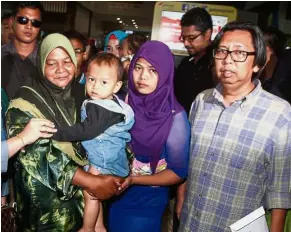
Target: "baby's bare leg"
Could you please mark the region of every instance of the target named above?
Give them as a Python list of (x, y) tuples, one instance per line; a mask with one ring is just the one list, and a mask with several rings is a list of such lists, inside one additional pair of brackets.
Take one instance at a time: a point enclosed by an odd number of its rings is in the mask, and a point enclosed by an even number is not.
[[(85, 205), (83, 223), (83, 227), (78, 231), (81, 232), (95, 232), (95, 227), (97, 220), (98, 217), (99, 219), (100, 210), (100, 206), (101, 204), (99, 200), (91, 196), (84, 190), (83, 191), (85, 201)], [(99, 175), (100, 173), (97, 169), (91, 166), (90, 167), (88, 171), (89, 172), (95, 175)]]
[(95, 232), (106, 232), (107, 230), (105, 228), (103, 218), (103, 209), (101, 201), (100, 204), (100, 209), (97, 221), (95, 227)]

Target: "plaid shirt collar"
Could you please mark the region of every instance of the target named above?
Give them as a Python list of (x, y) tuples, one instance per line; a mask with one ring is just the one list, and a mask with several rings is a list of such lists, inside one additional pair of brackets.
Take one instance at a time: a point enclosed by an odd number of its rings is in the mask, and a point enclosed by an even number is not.
[[(253, 100), (259, 96), (261, 91), (262, 91), (261, 82), (257, 79), (256, 78), (253, 82), (255, 86), (255, 89), (247, 95), (236, 101), (237, 102), (244, 105), (248, 104), (248, 105), (255, 101)], [(215, 88), (212, 95), (212, 102), (214, 103), (216, 102), (223, 103), (223, 87), (221, 83), (219, 83)]]

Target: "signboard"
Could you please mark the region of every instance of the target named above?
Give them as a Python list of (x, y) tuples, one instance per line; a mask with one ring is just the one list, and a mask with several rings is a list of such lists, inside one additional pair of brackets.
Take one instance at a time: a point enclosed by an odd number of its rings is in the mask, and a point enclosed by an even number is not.
[(167, 44), (172, 51), (176, 55), (188, 55), (187, 51), (184, 47), (184, 44), (179, 41), (179, 38), (181, 34), (181, 30), (180, 21), (182, 17), (186, 12), (194, 7), (198, 7), (205, 8), (210, 14), (212, 18), (213, 24), (213, 31), (211, 39), (213, 40), (217, 34), (225, 24), (236, 19), (237, 14), (237, 10), (233, 7), (227, 6), (195, 3), (175, 2), (157, 2), (155, 6), (151, 40), (158, 40)]

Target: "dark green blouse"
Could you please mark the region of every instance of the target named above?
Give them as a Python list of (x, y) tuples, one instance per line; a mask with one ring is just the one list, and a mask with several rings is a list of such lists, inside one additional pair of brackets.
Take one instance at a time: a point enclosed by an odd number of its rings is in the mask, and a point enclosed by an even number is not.
[[(41, 139), (32, 144), (25, 147), (25, 151), (20, 151), (15, 165), (16, 169), (16, 178), (15, 176), (17, 206), (20, 222), (21, 231), (76, 231), (81, 228), (82, 223), (84, 203), (81, 189), (71, 184), (72, 180), (78, 166), (86, 164), (86, 159), (78, 154), (68, 155), (63, 148), (62, 144), (50, 139)], [(25, 101), (17, 99), (17, 104), (10, 104), (6, 117), (7, 121), (7, 131), (9, 137), (15, 136), (22, 130), (31, 118), (36, 116), (37, 109), (33, 109), (34, 105), (30, 105)], [(27, 106), (29, 106), (26, 111), (22, 110)]]

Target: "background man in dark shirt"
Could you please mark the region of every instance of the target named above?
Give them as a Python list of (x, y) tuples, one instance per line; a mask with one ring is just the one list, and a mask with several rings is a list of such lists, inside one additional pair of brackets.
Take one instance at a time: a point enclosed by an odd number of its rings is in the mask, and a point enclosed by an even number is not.
[(37, 41), (40, 30), (41, 22), (42, 7), (40, 2), (15, 2), (12, 19), (14, 36), (12, 41), (10, 43), (6, 44), (1, 47), (2, 81), (1, 85), (10, 99), (15, 98), (19, 89), (29, 77), (33, 75), (36, 71), (35, 69), (38, 46)]
[(214, 87), (214, 84), (210, 65), (211, 57), (211, 47), (212, 21), (210, 14), (204, 9), (196, 7), (184, 14), (181, 20), (181, 24), (182, 30), (180, 39), (183, 43), (189, 54), (189, 56), (182, 60), (181, 64), (178, 67), (176, 73), (174, 82), (175, 94), (179, 102), (184, 108), (188, 115), (192, 103), (197, 95), (204, 90)]

